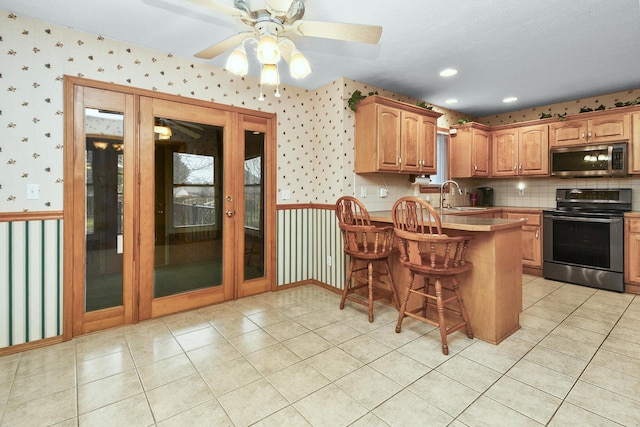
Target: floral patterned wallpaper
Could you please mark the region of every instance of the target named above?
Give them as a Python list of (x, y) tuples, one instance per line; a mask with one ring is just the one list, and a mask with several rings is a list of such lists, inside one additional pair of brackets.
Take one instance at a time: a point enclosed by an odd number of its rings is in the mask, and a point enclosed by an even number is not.
[[(296, 166), (311, 164), (312, 141), (311, 136), (309, 91), (291, 86), (280, 86), (281, 98), (275, 98), (272, 91), (265, 91), (265, 101), (259, 101), (259, 81), (252, 77), (238, 78), (219, 68), (132, 45), (109, 40), (99, 36), (16, 15), (10, 12), (0, 11), (0, 103), (0, 212), (63, 210), (63, 75), (69, 75), (114, 83), (256, 110), (275, 112), (278, 117), (278, 182), (305, 180), (307, 171)], [(40, 200), (26, 200), (26, 185), (40, 184)], [(309, 202), (303, 195), (314, 193), (307, 187), (302, 195), (298, 191), (290, 203)], [(294, 151), (310, 157), (297, 161), (289, 153)]]

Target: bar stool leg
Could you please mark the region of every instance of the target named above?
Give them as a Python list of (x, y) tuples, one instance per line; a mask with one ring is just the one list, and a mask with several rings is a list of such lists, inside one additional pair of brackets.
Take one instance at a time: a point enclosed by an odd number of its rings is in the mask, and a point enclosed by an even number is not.
[(373, 263), (368, 261), (367, 270), (368, 297), (369, 322), (372, 323), (373, 321), (373, 306), (374, 302), (373, 291)]
[(346, 279), (343, 292), (342, 294), (342, 298), (340, 304), (340, 309), (344, 309), (344, 307), (347, 295), (349, 291), (352, 278), (353, 272), (355, 268), (355, 260), (351, 257), (349, 268)]
[(402, 322), (405, 316), (405, 313), (408, 300), (411, 293), (411, 288), (412, 290), (413, 283), (415, 276), (414, 272), (410, 270), (410, 278), (407, 287), (406, 293), (404, 297), (399, 311), (398, 320), (397, 324), (395, 329), (396, 333), (401, 333), (401, 328)]
[(392, 295), (394, 304), (396, 309), (399, 310), (400, 306), (399, 298), (396, 290), (395, 285), (393, 280), (389, 263), (388, 259), (385, 259), (384, 264), (385, 262), (386, 272), (391, 290)]
[(462, 297), (459, 291), (459, 285), (456, 277), (454, 276), (452, 279), (453, 288), (456, 295), (460, 310), (462, 318), (465, 323), (466, 333), (469, 338), (473, 339), (473, 334), (471, 329), (469, 320), (468, 315), (464, 306)]
[(447, 334), (445, 319), (444, 314), (444, 308), (442, 294), (442, 286), (440, 278), (436, 278), (435, 283), (435, 287), (436, 299), (438, 315), (438, 321), (442, 344), (442, 350), (444, 355), (448, 355)]

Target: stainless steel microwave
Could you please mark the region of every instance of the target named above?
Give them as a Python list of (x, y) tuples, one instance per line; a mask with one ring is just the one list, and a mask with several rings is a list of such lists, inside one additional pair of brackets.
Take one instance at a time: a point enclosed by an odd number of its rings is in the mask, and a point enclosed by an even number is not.
[(614, 176), (627, 176), (627, 142), (621, 142), (602, 145), (587, 145), (560, 147), (553, 147), (550, 151), (550, 168), (552, 176), (565, 177)]

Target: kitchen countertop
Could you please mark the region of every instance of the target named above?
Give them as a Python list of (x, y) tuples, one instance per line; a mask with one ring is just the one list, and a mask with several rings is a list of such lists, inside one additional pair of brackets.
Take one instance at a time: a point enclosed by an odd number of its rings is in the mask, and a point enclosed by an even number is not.
[[(440, 215), (442, 223), (442, 228), (456, 230), (464, 231), (483, 232), (503, 230), (512, 228), (521, 227), (523, 223), (521, 220), (479, 217), (471, 213), (479, 213), (476, 209), (471, 211), (461, 211), (450, 214), (448, 213)], [(388, 211), (378, 211), (368, 212), (372, 221), (388, 223), (393, 223), (390, 210)], [(494, 209), (480, 210), (484, 212), (502, 208), (495, 208)]]

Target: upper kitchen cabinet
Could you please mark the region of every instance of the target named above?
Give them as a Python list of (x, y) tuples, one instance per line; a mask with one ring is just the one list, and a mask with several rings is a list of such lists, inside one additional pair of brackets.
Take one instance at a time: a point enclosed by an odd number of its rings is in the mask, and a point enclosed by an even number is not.
[(549, 124), (549, 141), (551, 146), (559, 146), (576, 145), (588, 143), (597, 143), (630, 140), (631, 122), (630, 114), (609, 114), (600, 115), (585, 119), (569, 119), (565, 121), (553, 123)]
[(355, 118), (355, 173), (380, 172), (392, 172), (422, 174), (433, 174), (437, 173), (436, 154), (437, 119), (442, 114), (431, 110), (375, 95), (367, 98), (358, 103)]
[(452, 127), (451, 139), (449, 144), (450, 174), (452, 178), (481, 177), (488, 177), (490, 173), (490, 127), (477, 123), (468, 123), (466, 124)]
[(492, 131), (493, 163), (492, 172), (493, 176), (543, 176), (548, 175), (549, 168), (548, 145), (548, 125), (532, 125)]

